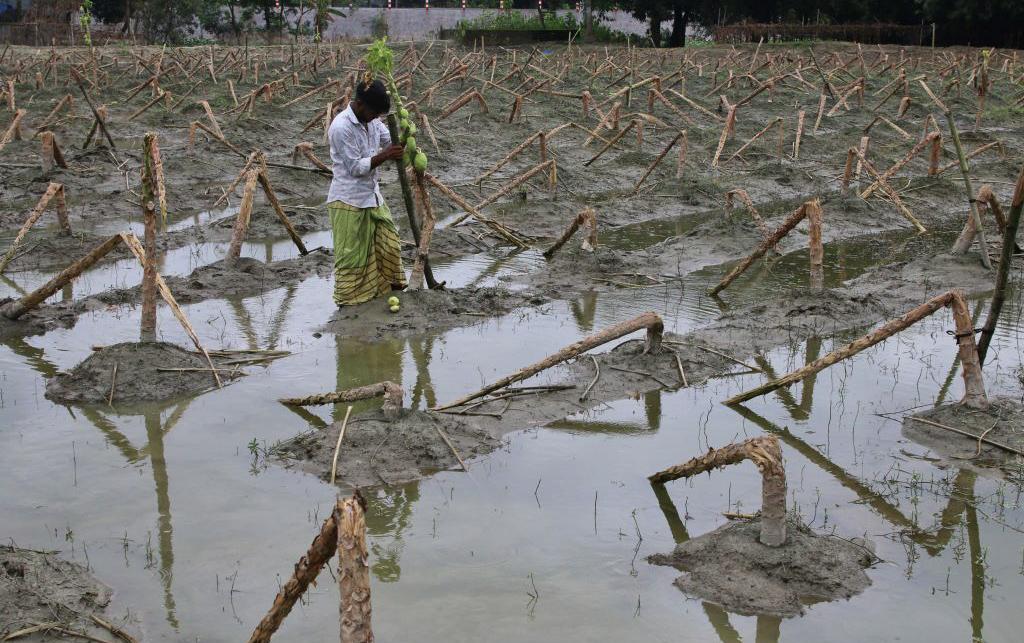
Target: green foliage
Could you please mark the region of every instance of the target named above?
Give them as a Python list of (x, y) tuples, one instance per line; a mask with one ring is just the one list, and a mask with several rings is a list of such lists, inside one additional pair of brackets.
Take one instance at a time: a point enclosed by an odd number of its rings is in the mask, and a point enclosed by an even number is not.
[(387, 46), (386, 38), (381, 38), (374, 41), (372, 45), (368, 48), (365, 58), (368, 70), (374, 75), (386, 78), (390, 78), (393, 72), (394, 54), (392, 50)]
[(530, 14), (529, 17), (518, 11), (504, 13), (488, 12), (471, 20), (462, 20), (457, 23), (457, 28), (461, 33), (468, 29), (523, 30), (577, 30), (582, 27), (576, 20), (573, 14), (554, 15), (550, 14), (545, 15), (543, 23), (541, 23), (539, 16)]
[(83, 0), (79, 8), (79, 22), (84, 34), (84, 40), (87, 46), (92, 47), (91, 30), (91, 25), (93, 21), (93, 17), (92, 12), (93, 8), (93, 4), (92, 0)]

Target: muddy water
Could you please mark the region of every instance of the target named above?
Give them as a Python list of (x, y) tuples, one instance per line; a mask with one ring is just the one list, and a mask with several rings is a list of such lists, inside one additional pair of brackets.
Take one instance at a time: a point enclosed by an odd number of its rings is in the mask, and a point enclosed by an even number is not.
[[(783, 640), (1011, 640), (1023, 622), (1015, 600), (1024, 588), (1022, 566), (1024, 515), (1014, 483), (942, 467), (922, 448), (901, 438), (899, 423), (877, 415), (956, 398), (962, 392), (948, 318), (942, 315), (780, 394), (754, 401), (740, 414), (717, 402), (762, 380), (758, 374), (721, 378), (699, 388), (648, 394), (508, 437), (506, 447), (471, 463), (470, 473), (443, 472), (416, 483), (371, 493), (369, 515), (376, 632), (381, 641), (665, 640)], [(287, 348), (295, 353), (217, 392), (164, 405), (104, 407), (65, 409), (43, 399), (44, 379), (83, 360), (92, 346), (136, 339), (139, 312), (126, 309), (83, 315), (74, 327), (0, 346), (0, 422), (14, 430), (0, 431), (0, 505), (4, 534), (23, 546), (60, 549), (117, 590), (112, 614), (131, 613), (149, 640), (239, 640), (247, 636), (333, 503), (336, 491), (315, 478), (266, 463), (263, 453), (274, 442), (334, 420), (339, 408), (297, 414), (271, 400), (388, 378), (401, 382), (413, 407), (443, 402), (556, 350), (592, 331), (649, 308), (663, 314), (669, 329), (681, 333), (712, 321), (721, 312), (696, 281), (586, 295), (438, 334), (365, 344), (313, 331), (332, 315), (328, 280), (314, 279), (238, 301), (213, 300), (187, 307), (187, 313), (208, 346)], [(728, 441), (766, 431), (778, 432), (783, 438), (793, 506), (817, 529), (873, 538), (885, 562), (869, 572), (875, 585), (849, 602), (814, 606), (804, 618), (787, 620), (736, 616), (685, 597), (670, 585), (677, 571), (648, 565), (643, 558), (723, 523), (722, 511), (756, 511), (760, 478), (746, 464), (653, 493), (646, 475)], [(320, 640), (337, 628), (337, 592), (327, 574), (281, 630), (281, 640)], [(441, 278), (465, 285), (536, 268), (537, 256), (522, 253), (508, 257), (472, 256), (437, 265)], [(1017, 395), (1021, 302), (1013, 298), (997, 340), (989, 392)], [(807, 273), (798, 252), (773, 264), (761, 280), (738, 281), (731, 301), (763, 296), (763, 283), (792, 286)], [(765, 354), (761, 367), (781, 374), (831, 349), (845, 338), (810, 340)], [(854, 244), (839, 262), (840, 247), (828, 247), (828, 280), (839, 280), (896, 256)], [(158, 320), (164, 340), (188, 343), (163, 306)], [(263, 260), (268, 249), (253, 243), (245, 252)], [(287, 244), (271, 244), (275, 260), (289, 252)], [(536, 379), (554, 381), (557, 370)]]

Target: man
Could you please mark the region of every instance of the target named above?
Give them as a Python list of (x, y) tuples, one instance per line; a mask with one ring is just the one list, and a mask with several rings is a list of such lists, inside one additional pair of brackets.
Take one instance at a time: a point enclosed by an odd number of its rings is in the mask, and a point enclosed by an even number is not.
[(404, 151), (403, 147), (392, 143), (387, 127), (377, 119), (390, 110), (390, 98), (382, 81), (362, 81), (350, 106), (335, 117), (328, 131), (333, 174), (327, 201), (333, 232), (335, 285), (333, 298), (338, 306), (356, 305), (407, 286), (400, 251), (400, 241), (389, 210), (380, 193), (378, 182), (378, 166), (390, 160), (399, 159)]

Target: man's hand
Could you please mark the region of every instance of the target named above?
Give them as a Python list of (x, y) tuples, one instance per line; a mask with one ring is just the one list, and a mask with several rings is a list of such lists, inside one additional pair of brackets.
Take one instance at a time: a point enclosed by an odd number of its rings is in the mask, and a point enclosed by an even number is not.
[(387, 161), (392, 160), (397, 160), (401, 158), (404, 152), (404, 146), (393, 144), (383, 150), (375, 156), (371, 158), (371, 168), (375, 168)]

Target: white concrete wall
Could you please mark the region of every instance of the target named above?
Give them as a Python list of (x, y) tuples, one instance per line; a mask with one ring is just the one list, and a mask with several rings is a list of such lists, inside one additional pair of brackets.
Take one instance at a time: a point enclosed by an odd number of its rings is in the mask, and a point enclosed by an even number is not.
[[(345, 18), (336, 17), (329, 27), (325, 35), (327, 39), (342, 38), (365, 38), (372, 35), (372, 24), (379, 15), (386, 14), (389, 30), (389, 38), (393, 40), (408, 39), (423, 39), (435, 36), (440, 28), (454, 28), (460, 20), (471, 20), (494, 10), (466, 8), (466, 10), (433, 8), (426, 12), (420, 4), (420, 8), (396, 8), (389, 10), (373, 8), (356, 8), (351, 11), (345, 6), (338, 7), (347, 13)], [(607, 13), (607, 20), (602, 23), (617, 31), (642, 36), (647, 32), (647, 24), (635, 20), (628, 12), (617, 11)], [(534, 10), (516, 10), (528, 17), (537, 15)], [(567, 10), (558, 13), (569, 13)]]

